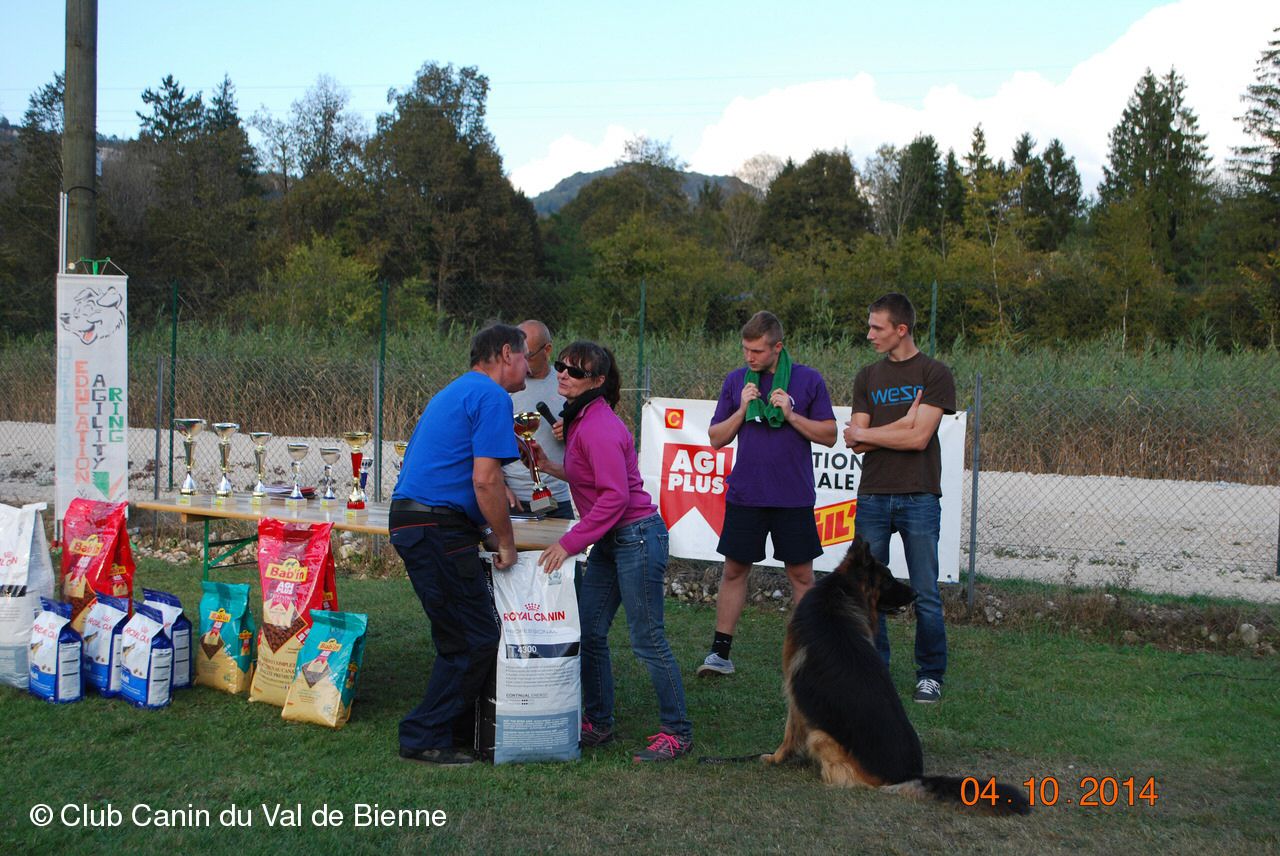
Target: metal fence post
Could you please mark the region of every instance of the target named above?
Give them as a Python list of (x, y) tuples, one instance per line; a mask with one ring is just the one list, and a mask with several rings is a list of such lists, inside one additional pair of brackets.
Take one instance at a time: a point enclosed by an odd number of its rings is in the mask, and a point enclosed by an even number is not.
[[(640, 298), (638, 332), (637, 379), (637, 388), (644, 383), (644, 369), (645, 359), (644, 355), (646, 316), (646, 280), (642, 277), (640, 281)], [(642, 419), (643, 397), (638, 395), (635, 414), (635, 421), (637, 436), (637, 450), (639, 447), (639, 428)]]
[(938, 284), (935, 278), (932, 283), (931, 294), (930, 327), (929, 342), (929, 355), (931, 359), (935, 356), (936, 348), (936, 324), (937, 312)]
[(981, 394), (981, 373), (978, 372), (975, 381), (974, 404), (970, 411), (973, 415), (973, 435), (971, 468), (972, 472), (969, 549), (969, 571), (967, 587), (967, 607), (971, 614), (974, 604), (974, 587), (976, 571), (976, 539), (977, 511), (979, 495)]
[(173, 424), (175, 403), (176, 359), (178, 323), (178, 302), (179, 288), (176, 280), (172, 283), (171, 292), (171, 309), (172, 313), (171, 328), (170, 373), (169, 398), (169, 446), (168, 489), (173, 490), (173, 475), (171, 463), (173, 459), (174, 435)]
[[(153, 499), (159, 499), (161, 439), (163, 408), (164, 382), (164, 359), (163, 355), (157, 355), (156, 365), (157, 377), (155, 412), (154, 456), (153, 467)], [(152, 547), (158, 547), (158, 514), (153, 512), (153, 534)]]
[(383, 451), (382, 447), (383, 423), (382, 403), (383, 397), (382, 364), (379, 360), (374, 362), (373, 368), (374, 376), (373, 403), (375, 411), (374, 428), (374, 491), (378, 501), (382, 501), (382, 467)]

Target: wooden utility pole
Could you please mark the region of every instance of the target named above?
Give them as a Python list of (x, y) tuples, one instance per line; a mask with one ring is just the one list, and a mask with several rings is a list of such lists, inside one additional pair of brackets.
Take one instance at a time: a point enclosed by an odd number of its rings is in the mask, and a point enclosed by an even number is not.
[(66, 0), (66, 37), (63, 153), (63, 189), (68, 197), (67, 255), (63, 266), (94, 256), (96, 240), (96, 75), (97, 0)]

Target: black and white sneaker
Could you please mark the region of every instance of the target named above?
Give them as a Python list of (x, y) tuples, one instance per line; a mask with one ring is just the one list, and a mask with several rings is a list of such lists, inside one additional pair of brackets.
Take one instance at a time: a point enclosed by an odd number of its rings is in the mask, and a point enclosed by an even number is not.
[(923, 678), (918, 681), (913, 697), (914, 702), (924, 704), (930, 704), (939, 702), (941, 698), (941, 686), (940, 682), (931, 678)]

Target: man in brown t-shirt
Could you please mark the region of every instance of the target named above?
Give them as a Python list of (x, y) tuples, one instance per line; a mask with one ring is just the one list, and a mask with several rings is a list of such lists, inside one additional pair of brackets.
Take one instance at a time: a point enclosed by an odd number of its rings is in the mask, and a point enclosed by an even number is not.
[[(955, 384), (950, 368), (920, 352), (912, 339), (916, 313), (908, 297), (890, 292), (869, 306), (868, 339), (885, 358), (863, 368), (855, 378), (851, 421), (843, 435), (852, 451), (864, 453), (855, 526), (877, 559), (888, 564), (890, 537), (895, 531), (901, 536), (912, 587), (917, 593), (915, 655), (917, 684), (913, 697), (919, 703), (939, 702), (947, 657), (943, 611), (938, 588), (941, 454), (937, 432), (943, 415), (955, 412)], [(875, 643), (887, 666), (890, 654), (884, 616), (880, 616)]]

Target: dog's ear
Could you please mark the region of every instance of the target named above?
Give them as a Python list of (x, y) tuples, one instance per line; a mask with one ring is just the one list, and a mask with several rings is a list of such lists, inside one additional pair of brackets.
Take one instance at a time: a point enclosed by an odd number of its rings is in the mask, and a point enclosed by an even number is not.
[(857, 567), (862, 567), (873, 561), (868, 543), (856, 532), (851, 542), (846, 554), (845, 564)]

